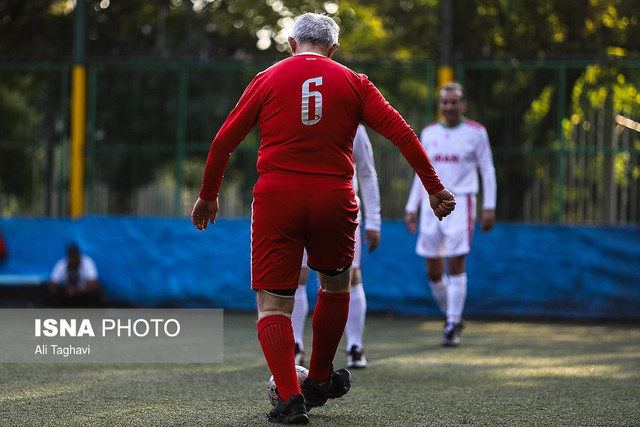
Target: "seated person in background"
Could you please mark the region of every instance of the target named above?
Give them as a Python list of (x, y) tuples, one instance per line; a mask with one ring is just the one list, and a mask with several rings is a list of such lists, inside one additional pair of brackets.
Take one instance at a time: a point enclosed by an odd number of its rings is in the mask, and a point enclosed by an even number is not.
[(103, 305), (103, 290), (98, 278), (98, 274), (94, 261), (87, 255), (81, 253), (79, 248), (76, 243), (71, 243), (67, 248), (67, 256), (56, 263), (54, 267), (50, 278), (49, 287), (50, 295), (52, 304), (57, 305), (83, 307), (93, 307)]

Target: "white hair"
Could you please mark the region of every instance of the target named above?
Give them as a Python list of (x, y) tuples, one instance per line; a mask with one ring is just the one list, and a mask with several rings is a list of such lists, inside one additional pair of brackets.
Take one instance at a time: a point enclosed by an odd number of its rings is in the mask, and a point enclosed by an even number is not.
[(315, 13), (305, 13), (296, 19), (293, 27), (292, 34), (293, 39), (299, 44), (310, 43), (327, 49), (338, 43), (339, 28), (336, 22), (328, 16)]

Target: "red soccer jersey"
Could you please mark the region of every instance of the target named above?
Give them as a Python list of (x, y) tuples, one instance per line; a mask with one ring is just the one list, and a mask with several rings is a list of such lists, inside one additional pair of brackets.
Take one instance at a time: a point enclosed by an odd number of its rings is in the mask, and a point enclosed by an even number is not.
[(257, 75), (250, 84), (212, 142), (206, 165), (200, 197), (205, 200), (213, 200), (218, 194), (230, 154), (257, 123), (261, 139), (256, 170), (261, 174), (274, 171), (341, 177), (351, 181), (353, 174), (352, 145), (359, 121), (363, 123), (393, 142), (420, 177), (428, 192), (432, 194), (444, 188), (440, 182), (420, 142), (413, 131), (395, 109), (391, 107), (378, 90), (367, 78), (324, 56), (305, 52), (283, 60)]

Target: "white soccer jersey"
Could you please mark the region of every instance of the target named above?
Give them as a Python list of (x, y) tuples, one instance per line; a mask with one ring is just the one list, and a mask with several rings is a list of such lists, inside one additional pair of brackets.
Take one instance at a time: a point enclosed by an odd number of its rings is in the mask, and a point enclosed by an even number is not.
[[(487, 131), (480, 123), (464, 118), (460, 124), (452, 128), (448, 128), (440, 123), (434, 123), (424, 128), (421, 134), (421, 141), (443, 185), (457, 197), (468, 194), (477, 194), (479, 188), (478, 169), (482, 178), (483, 196), (483, 209), (495, 209), (496, 204), (497, 188), (493, 159)], [(424, 201), (422, 212), (430, 208), (427, 195), (419, 179), (414, 179), (409, 198), (405, 208), (406, 212), (417, 212), (420, 202)]]
[[(371, 144), (368, 136), (363, 125), (359, 125), (353, 143), (353, 157), (355, 168), (355, 172), (353, 180), (353, 184), (356, 195), (358, 194), (359, 182), (361, 187), (362, 203), (357, 196), (357, 201), (361, 211), (364, 206), (365, 229), (369, 230), (380, 231), (381, 227), (380, 201), (380, 197), (377, 173), (375, 167)], [(362, 220), (359, 216), (358, 221)]]

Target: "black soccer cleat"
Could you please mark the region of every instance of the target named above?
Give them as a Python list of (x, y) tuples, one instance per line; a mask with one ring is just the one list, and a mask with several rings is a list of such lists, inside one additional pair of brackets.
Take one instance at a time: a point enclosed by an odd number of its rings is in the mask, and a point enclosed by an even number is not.
[(278, 397), (278, 403), (267, 415), (267, 420), (274, 423), (291, 424), (309, 424), (309, 418), (306, 409), (304, 396), (301, 394), (296, 395), (292, 395), (289, 401), (283, 401), (281, 397)]
[(366, 368), (367, 362), (363, 348), (353, 345), (347, 353), (347, 368), (355, 369), (359, 369)]
[(443, 332), (442, 343), (441, 341), (442, 346), (451, 347), (457, 347), (460, 343), (460, 336), (461, 332), (464, 327), (464, 320), (458, 323), (448, 322), (445, 327)]
[(351, 386), (351, 373), (346, 369), (342, 368), (337, 371), (333, 371), (333, 366), (331, 366), (329, 378), (325, 383), (320, 384), (315, 380), (306, 379), (301, 386), (301, 391), (304, 396), (307, 410), (324, 405), (328, 399), (333, 399), (341, 397), (348, 392)]

